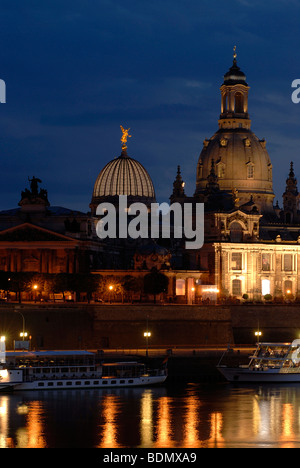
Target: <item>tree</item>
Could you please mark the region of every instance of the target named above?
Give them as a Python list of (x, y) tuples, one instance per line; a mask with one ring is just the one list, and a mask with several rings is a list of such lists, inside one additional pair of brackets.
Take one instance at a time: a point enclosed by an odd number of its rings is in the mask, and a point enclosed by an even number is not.
[(153, 294), (154, 298), (154, 304), (156, 301), (156, 295), (161, 293), (167, 291), (168, 285), (168, 277), (163, 274), (159, 272), (155, 269), (153, 269), (149, 274), (145, 275), (144, 280), (144, 290), (146, 294)]

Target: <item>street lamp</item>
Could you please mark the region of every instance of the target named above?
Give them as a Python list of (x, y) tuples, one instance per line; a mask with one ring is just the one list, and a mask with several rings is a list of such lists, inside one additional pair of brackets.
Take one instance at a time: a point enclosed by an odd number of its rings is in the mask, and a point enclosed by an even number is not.
[(148, 341), (151, 336), (151, 332), (147, 331), (148, 332), (144, 332), (144, 336), (146, 339), (146, 355), (148, 358)]
[(112, 301), (112, 293), (114, 288), (113, 285), (109, 285), (108, 290), (109, 288), (110, 294), (110, 304)]
[(27, 332), (22, 332), (21, 331), (20, 336), (24, 342), (25, 337), (26, 339), (28, 335), (28, 333)]
[(259, 337), (263, 336), (262, 335), (262, 332), (261, 331), (257, 331), (256, 330), (255, 335), (257, 338), (258, 344), (259, 342)]
[(34, 300), (36, 303), (37, 299), (37, 294), (38, 286), (39, 285), (35, 284), (34, 283), (33, 288), (35, 294), (34, 296)]

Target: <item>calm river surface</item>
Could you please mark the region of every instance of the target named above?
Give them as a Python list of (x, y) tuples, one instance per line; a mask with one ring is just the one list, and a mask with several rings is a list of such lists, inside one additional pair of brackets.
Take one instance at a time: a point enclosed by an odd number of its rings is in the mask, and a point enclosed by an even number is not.
[(0, 448), (153, 448), (190, 448), (261, 447), (300, 448), (300, 386), (292, 385), (234, 387), (229, 384), (203, 385), (197, 384), (177, 385), (138, 389), (88, 390), (65, 390), (0, 394)]

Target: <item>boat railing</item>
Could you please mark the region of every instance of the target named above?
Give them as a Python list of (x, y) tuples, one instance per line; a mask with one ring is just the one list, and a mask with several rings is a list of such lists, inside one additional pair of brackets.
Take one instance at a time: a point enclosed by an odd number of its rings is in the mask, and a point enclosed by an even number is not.
[(77, 374), (73, 373), (57, 374), (32, 374), (24, 376), (24, 380), (28, 382), (31, 382), (41, 380), (67, 380), (65, 379), (72, 380), (97, 378), (98, 379), (103, 377), (101, 372), (88, 372), (81, 374), (77, 373)]

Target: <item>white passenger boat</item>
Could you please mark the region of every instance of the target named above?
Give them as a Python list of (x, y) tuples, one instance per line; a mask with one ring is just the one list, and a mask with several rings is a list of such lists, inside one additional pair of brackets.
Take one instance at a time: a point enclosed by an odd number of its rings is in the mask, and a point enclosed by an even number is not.
[(27, 352), (6, 352), (5, 363), (0, 364), (0, 390), (4, 391), (11, 390), (16, 391), (25, 390), (93, 388), (103, 388), (141, 386), (145, 386), (162, 383), (167, 379), (167, 370), (165, 365), (160, 369), (147, 370), (144, 364), (135, 361), (121, 362), (97, 362), (95, 353), (86, 351), (47, 351)]
[(235, 367), (229, 367), (223, 366), (219, 363), (217, 367), (226, 380), (230, 382), (238, 382), (277, 383), (289, 383), (300, 382), (300, 340), (298, 339), (290, 343), (259, 343), (254, 354), (250, 358), (249, 364)]

